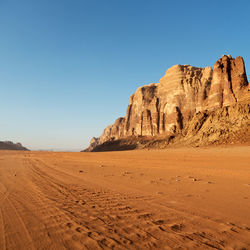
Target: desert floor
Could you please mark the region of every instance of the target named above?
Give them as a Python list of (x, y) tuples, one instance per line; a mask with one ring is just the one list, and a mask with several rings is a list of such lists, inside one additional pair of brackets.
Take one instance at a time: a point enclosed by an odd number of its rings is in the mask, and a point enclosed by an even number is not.
[(168, 249), (250, 249), (250, 146), (232, 147), (196, 148), (143, 151), (134, 151), (95, 153), (69, 153), (0, 151), (0, 249), (96, 249), (100, 248), (131, 249), (145, 249), (149, 248)]

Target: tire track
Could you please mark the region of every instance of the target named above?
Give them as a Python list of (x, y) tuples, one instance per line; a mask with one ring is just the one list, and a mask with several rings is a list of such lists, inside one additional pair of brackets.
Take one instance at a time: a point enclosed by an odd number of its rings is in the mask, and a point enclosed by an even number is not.
[[(119, 245), (121, 247), (127, 248), (136, 247), (136, 242), (143, 240), (143, 246), (147, 248), (156, 248), (167, 244), (174, 247), (182, 245), (186, 243), (194, 242), (194, 237), (182, 232), (182, 225), (177, 223), (169, 226), (165, 221), (160, 219), (156, 220), (152, 214), (130, 207), (127, 202), (137, 200), (151, 200), (146, 197), (130, 196), (126, 197), (110, 192), (97, 192), (75, 185), (68, 186), (60, 183), (40, 169), (33, 161), (32, 164), (32, 171), (41, 179), (38, 183), (45, 181), (50, 185), (50, 190), (54, 195), (49, 198), (64, 206), (60, 206), (67, 214), (79, 227), (75, 228), (79, 232), (87, 232), (88, 236), (96, 241), (99, 247), (107, 247)], [(218, 246), (221, 247), (223, 246), (219, 243), (206, 235), (200, 236), (201, 240), (196, 239), (196, 241), (203, 245), (204, 249)], [(211, 242), (209, 247), (204, 241), (205, 239)], [(132, 223), (128, 225), (128, 221), (132, 219)], [(156, 221), (162, 221), (159, 226)], [(68, 223), (69, 228), (74, 225)], [(63, 204), (59, 203), (64, 200)]]
[[(99, 246), (107, 247), (117, 244), (126, 247), (127, 242), (128, 244), (134, 243), (129, 238), (120, 233), (116, 239), (114, 236), (109, 236), (109, 231), (113, 232), (112, 227), (115, 221), (107, 212), (97, 210), (101, 207), (98, 203), (98, 199), (94, 200), (92, 197), (96, 198), (94, 192), (85, 188), (82, 190), (76, 190), (80, 187), (75, 186), (70, 189), (63, 186), (63, 193), (61, 190), (62, 186), (60, 183), (59, 188), (57, 183), (48, 176), (44, 177), (44, 173), (37, 168), (33, 165), (33, 169), (40, 178), (44, 178), (54, 187), (56, 191), (59, 191), (60, 195), (66, 197), (70, 196), (71, 200), (68, 204), (64, 203), (62, 208), (70, 215), (71, 219), (81, 227), (77, 228), (78, 232), (82, 230), (82, 226), (85, 226), (87, 220), (88, 225), (87, 229), (92, 229), (88, 232), (88, 236), (95, 239)], [(79, 206), (77, 204), (77, 209), (74, 209), (74, 204), (79, 203), (79, 191), (84, 194), (85, 200), (82, 206), (85, 209), (86, 200), (88, 205), (87, 209), (83, 211), (85, 213), (80, 213), (76, 210), (79, 210)], [(154, 237), (148, 233), (146, 233), (141, 229), (137, 227), (137, 231), (141, 231), (141, 234), (145, 233), (144, 240), (147, 239), (152, 242), (154, 241)], [(72, 194), (71, 190), (78, 191), (77, 193), (78, 195)], [(59, 197), (54, 201), (64, 200)], [(107, 197), (111, 198), (109, 193)], [(127, 215), (124, 219), (126, 222)], [(100, 197), (100, 193), (98, 193), (98, 197)], [(115, 204), (120, 206), (120, 203)], [(139, 232), (136, 233), (140, 236)], [(38, 183), (41, 183), (40, 179)], [(80, 220), (84, 219), (83, 222)]]
[[(232, 246), (231, 242), (235, 243), (234, 247), (243, 248), (247, 246), (246, 237), (249, 230), (233, 224), (229, 225), (208, 217), (195, 214), (180, 207), (176, 208), (154, 196), (144, 195), (139, 195), (138, 192), (132, 194), (117, 192), (115, 188), (111, 190), (100, 185), (90, 185), (76, 176), (69, 174), (50, 164), (44, 158), (40, 159), (35, 154), (28, 157), (19, 157), (17, 166), (22, 168), (15, 178), (15, 168), (12, 167), (5, 177), (2, 190), (6, 197), (4, 195), (5, 202), (0, 202), (0, 234), (4, 238), (0, 238), (0, 249), (118, 249), (183, 249), (183, 245), (188, 249), (227, 249)], [(16, 185), (9, 185), (14, 181)]]
[(26, 225), (25, 224), (24, 220), (23, 220), (15, 207), (12, 203), (10, 199), (7, 198), (5, 202), (9, 204), (9, 208), (11, 207), (14, 212), (14, 213), (16, 216), (16, 217), (19, 221), (24, 233), (25, 233), (26, 237), (28, 240), (30, 246), (30, 250), (31, 249), (35, 250), (36, 249), (34, 245), (32, 237), (31, 237)]
[(6, 244), (6, 238), (4, 219), (3, 212), (1, 208), (0, 209), (0, 216), (1, 228), (0, 235), (2, 235), (2, 240), (0, 242), (1, 248), (2, 250), (6, 250), (7, 249)]

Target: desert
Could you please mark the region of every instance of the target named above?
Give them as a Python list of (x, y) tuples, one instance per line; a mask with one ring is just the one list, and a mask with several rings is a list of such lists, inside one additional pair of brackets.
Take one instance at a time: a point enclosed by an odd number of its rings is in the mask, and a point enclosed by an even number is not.
[(174, 249), (201, 250), (208, 249), (231, 250), (250, 250), (250, 46), (249, 17), (250, 1), (139, 1), (129, 0), (89, 1), (51, 1), (13, 0), (0, 2), (0, 250), (85, 250), (90, 249), (121, 250)]
[(192, 148), (176, 148), (161, 150), (143, 150), (112, 152), (82, 153), (15, 151), (0, 151), (0, 249), (136, 249), (249, 249), (250, 245), (250, 175), (249, 171), (250, 153), (249, 145), (239, 145), (235, 146)]

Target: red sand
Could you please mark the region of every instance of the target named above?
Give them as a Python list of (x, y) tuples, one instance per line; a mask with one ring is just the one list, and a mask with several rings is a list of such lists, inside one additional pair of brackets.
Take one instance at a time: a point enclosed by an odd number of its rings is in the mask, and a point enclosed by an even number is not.
[(177, 248), (184, 249), (250, 249), (250, 146), (243, 147), (170, 149), (162, 151), (137, 151), (94, 153), (67, 153), (0, 151), (0, 249), (96, 249), (100, 248), (131, 249), (144, 249), (148, 248), (169, 249)]

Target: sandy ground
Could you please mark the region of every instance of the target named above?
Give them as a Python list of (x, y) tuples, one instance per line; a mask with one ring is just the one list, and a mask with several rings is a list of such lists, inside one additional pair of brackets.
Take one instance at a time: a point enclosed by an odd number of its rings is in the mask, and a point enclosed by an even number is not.
[(69, 153), (0, 151), (0, 249), (100, 249), (104, 248), (127, 249), (145, 249), (149, 248), (172, 249), (250, 249), (250, 146), (241, 147), (173, 149), (161, 151), (137, 151), (94, 153)]

